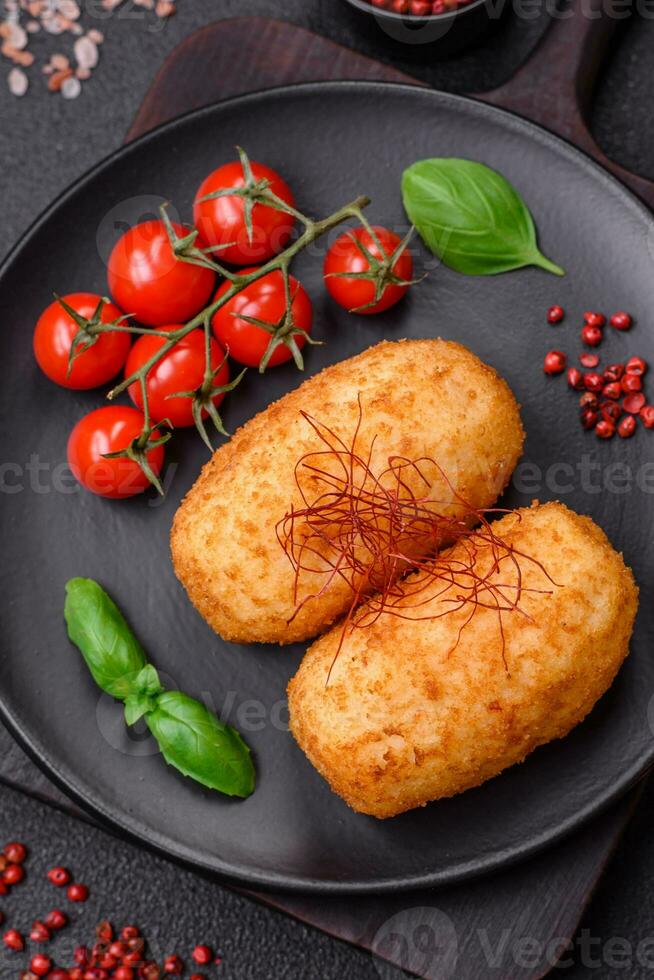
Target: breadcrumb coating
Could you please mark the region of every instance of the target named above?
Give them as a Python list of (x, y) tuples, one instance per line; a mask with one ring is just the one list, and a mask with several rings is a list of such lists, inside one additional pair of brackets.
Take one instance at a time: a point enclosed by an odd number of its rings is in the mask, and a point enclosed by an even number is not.
[[(290, 727), (302, 750), (335, 791), (356, 811), (384, 819), (480, 784), (523, 759), (537, 747), (565, 735), (583, 719), (611, 684), (627, 653), (639, 596), (632, 573), (593, 520), (576, 514), (557, 502), (513, 512), (492, 525), (497, 535), (543, 565), (547, 575), (531, 561), (519, 559), (525, 588), (543, 591), (522, 591), (520, 610), (503, 614), (505, 668), (497, 612), (480, 607), (456, 640), (470, 609), (463, 609), (440, 618), (409, 622), (385, 613), (372, 625), (347, 634), (327, 682), (341, 636), (339, 624), (312, 645), (289, 686)], [(419, 610), (422, 617), (440, 613), (452, 594), (452, 589)], [(480, 551), (475, 568), (483, 572), (489, 565), (490, 551)], [(501, 573), (503, 583), (510, 579), (505, 566)]]
[[(516, 402), (506, 382), (465, 347), (439, 338), (380, 343), (357, 356), (326, 368), (245, 424), (212, 457), (177, 511), (170, 537), (175, 571), (197, 609), (220, 636), (230, 641), (292, 643), (318, 635), (344, 614), (351, 600), (351, 589), (337, 577), (320, 597), (310, 599), (295, 617), (294, 572), (277, 539), (275, 528), (292, 507), (301, 504), (293, 470), (300, 458), (323, 447), (303, 415), (302, 410), (337, 432), (347, 442), (352, 438), (362, 411), (357, 447), (363, 457), (372, 449), (371, 466), (378, 473), (388, 465), (388, 456), (433, 457), (455, 489), (475, 510), (491, 507), (506, 485), (522, 451), (524, 436)], [(442, 513), (455, 513), (452, 489), (438, 478), (431, 489), (431, 499), (444, 501)], [(318, 591), (314, 575), (305, 574), (299, 582), (298, 602)], [(422, 496), (423, 486), (414, 488)]]

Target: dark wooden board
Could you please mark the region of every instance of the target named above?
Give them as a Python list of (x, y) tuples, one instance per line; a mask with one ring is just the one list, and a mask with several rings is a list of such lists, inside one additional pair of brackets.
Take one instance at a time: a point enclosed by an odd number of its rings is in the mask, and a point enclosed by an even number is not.
[[(626, 822), (637, 794), (631, 796), (559, 847), (502, 874), (434, 892), (417, 892), (407, 896), (359, 899), (332, 899), (277, 895), (252, 895), (329, 933), (377, 952), (388, 959), (425, 977), (483, 978), (493, 969), (498, 976), (530, 979), (545, 975), (551, 965), (545, 957), (527, 968), (516, 963), (514, 943), (526, 936), (544, 945), (554, 936), (572, 936), (590, 894)], [(188, 38), (167, 60), (146, 97), (127, 137), (132, 138), (183, 112), (239, 93), (297, 81), (336, 79), (369, 79), (418, 83), (399, 72), (294, 26), (259, 18), (240, 18), (213, 24)], [(590, 85), (578, 86), (580, 76), (591, 82), (610, 32), (604, 21), (588, 23), (576, 13), (576, 20), (555, 23), (540, 50), (507, 86), (482, 98), (534, 118), (572, 140), (596, 157), (601, 156), (585, 126), (583, 96), (589, 97)], [(68, 809), (75, 810), (3, 732), (0, 742), (0, 775), (9, 782)], [(458, 940), (458, 962), (454, 972), (443, 972), (450, 967), (438, 953), (421, 959), (411, 942), (416, 925), (426, 924), (437, 930), (451, 922)], [(374, 938), (390, 919), (395, 933), (405, 937), (406, 945), (382, 946)], [(651, 183), (620, 171), (620, 175), (646, 200), (654, 202)], [(489, 951), (499, 958), (489, 963)], [(416, 910), (431, 909), (430, 915)]]

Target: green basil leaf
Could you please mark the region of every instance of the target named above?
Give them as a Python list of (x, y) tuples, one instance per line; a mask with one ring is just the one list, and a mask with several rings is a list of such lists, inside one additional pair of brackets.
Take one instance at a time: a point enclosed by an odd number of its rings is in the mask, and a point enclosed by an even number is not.
[(144, 715), (155, 710), (157, 705), (157, 698), (142, 694), (134, 694), (128, 696), (125, 701), (124, 711), (125, 723), (129, 726), (136, 724)]
[(146, 666), (146, 660), (144, 652), (115, 603), (94, 580), (76, 578), (69, 581), (66, 586), (66, 598), (64, 612), (70, 639), (79, 649), (97, 685), (103, 690), (114, 697), (123, 700), (131, 694), (138, 694), (137, 678)]
[(435, 158), (417, 162), (404, 171), (402, 179), (402, 193), (406, 211), (428, 248), (450, 268), (468, 275), (492, 275), (530, 265), (538, 266), (557, 275), (565, 275), (564, 270), (545, 257), (538, 249), (533, 219), (525, 203), (515, 189), (501, 174), (478, 162), (454, 158)]
[(160, 682), (158, 673), (152, 664), (147, 664), (137, 676), (134, 681), (134, 687), (140, 695), (155, 697), (164, 691), (164, 689)]
[(156, 709), (146, 716), (146, 722), (157, 742), (166, 761), (185, 775), (206, 786), (229, 795), (243, 797), (249, 796), (254, 789), (255, 773), (248, 746), (234, 729), (224, 724), (200, 702), (180, 692), (166, 692), (158, 698)]

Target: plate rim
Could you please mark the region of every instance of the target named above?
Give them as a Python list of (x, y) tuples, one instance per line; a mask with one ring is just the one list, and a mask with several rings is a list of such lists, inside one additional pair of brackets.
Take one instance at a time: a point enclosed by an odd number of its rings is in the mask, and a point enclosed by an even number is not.
[[(456, 883), (498, 871), (533, 856), (579, 829), (622, 797), (654, 766), (654, 740), (650, 752), (625, 772), (616, 784), (566, 820), (525, 843), (512, 844), (444, 870), (427, 872), (402, 878), (394, 877), (363, 882), (300, 877), (282, 872), (258, 871), (233, 865), (214, 855), (201, 855), (198, 850), (172, 840), (134, 817), (124, 808), (116, 804), (108, 805), (93, 787), (78, 779), (72, 768), (51, 757), (46, 746), (27, 731), (0, 690), (0, 719), (30, 758), (70, 799), (98, 820), (103, 827), (169, 859), (212, 875), (228, 884), (294, 893), (337, 895), (382, 894), (391, 890), (404, 892)], [(19, 254), (64, 203), (99, 173), (130, 153), (167, 132), (173, 132), (188, 120), (209, 116), (218, 111), (300, 92), (364, 90), (372, 93), (388, 89), (500, 121), (528, 139), (556, 149), (574, 164), (621, 195), (633, 214), (651, 227), (654, 219), (646, 205), (618, 179), (571, 142), (512, 112), (467, 96), (396, 82), (339, 80), (297, 83), (258, 90), (194, 109), (165, 122), (121, 146), (89, 168), (61, 191), (47, 207), (31, 222), (0, 263), (0, 286)]]

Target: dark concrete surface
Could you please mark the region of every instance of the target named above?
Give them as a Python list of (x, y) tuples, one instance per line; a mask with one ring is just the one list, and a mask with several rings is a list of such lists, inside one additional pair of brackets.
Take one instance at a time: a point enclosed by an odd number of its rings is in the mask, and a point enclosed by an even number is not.
[[(382, 36), (363, 37), (347, 7), (338, 0), (179, 0), (179, 13), (161, 30), (154, 30), (151, 14), (138, 21), (117, 15), (98, 25), (106, 34), (101, 64), (79, 100), (70, 103), (50, 95), (35, 71), (31, 91), (22, 101), (12, 98), (0, 80), (0, 188), (1, 192), (0, 255), (4, 254), (45, 205), (81, 173), (120, 144), (150, 80), (166, 54), (190, 31), (216, 18), (249, 13), (266, 14), (294, 21), (420, 75), (437, 87), (458, 91), (482, 90), (502, 81), (534, 45), (547, 23), (541, 14), (531, 21), (508, 20), (472, 52), (448, 62), (417, 67), (390, 57)], [(33, 846), (36, 871), (57, 860), (74, 866), (93, 888), (92, 901), (79, 912), (78, 939), (104, 913), (137, 920), (149, 929), (163, 953), (170, 947), (185, 952), (193, 942), (209, 937), (224, 954), (225, 964), (215, 975), (242, 980), (376, 980), (380, 975), (369, 957), (215, 885), (18, 794), (4, 788), (0, 792), (0, 839), (23, 837)], [(654, 975), (654, 955), (646, 943), (654, 933), (650, 882), (654, 875), (654, 844), (650, 830), (654, 803), (654, 784), (646, 793), (637, 814), (589, 910), (573, 966), (555, 972), (572, 979), (627, 977), (634, 980)], [(600, 80), (592, 123), (599, 142), (612, 157), (637, 171), (654, 177), (654, 116), (651, 109), (651, 80), (654, 63), (654, 20), (638, 18), (625, 25)], [(1, 907), (27, 927), (42, 906), (43, 886), (37, 873)], [(4, 954), (0, 958), (0, 976), (10, 978), (19, 974)], [(401, 976), (386, 969), (383, 977)], [(56, 46), (65, 51), (68, 41)]]

